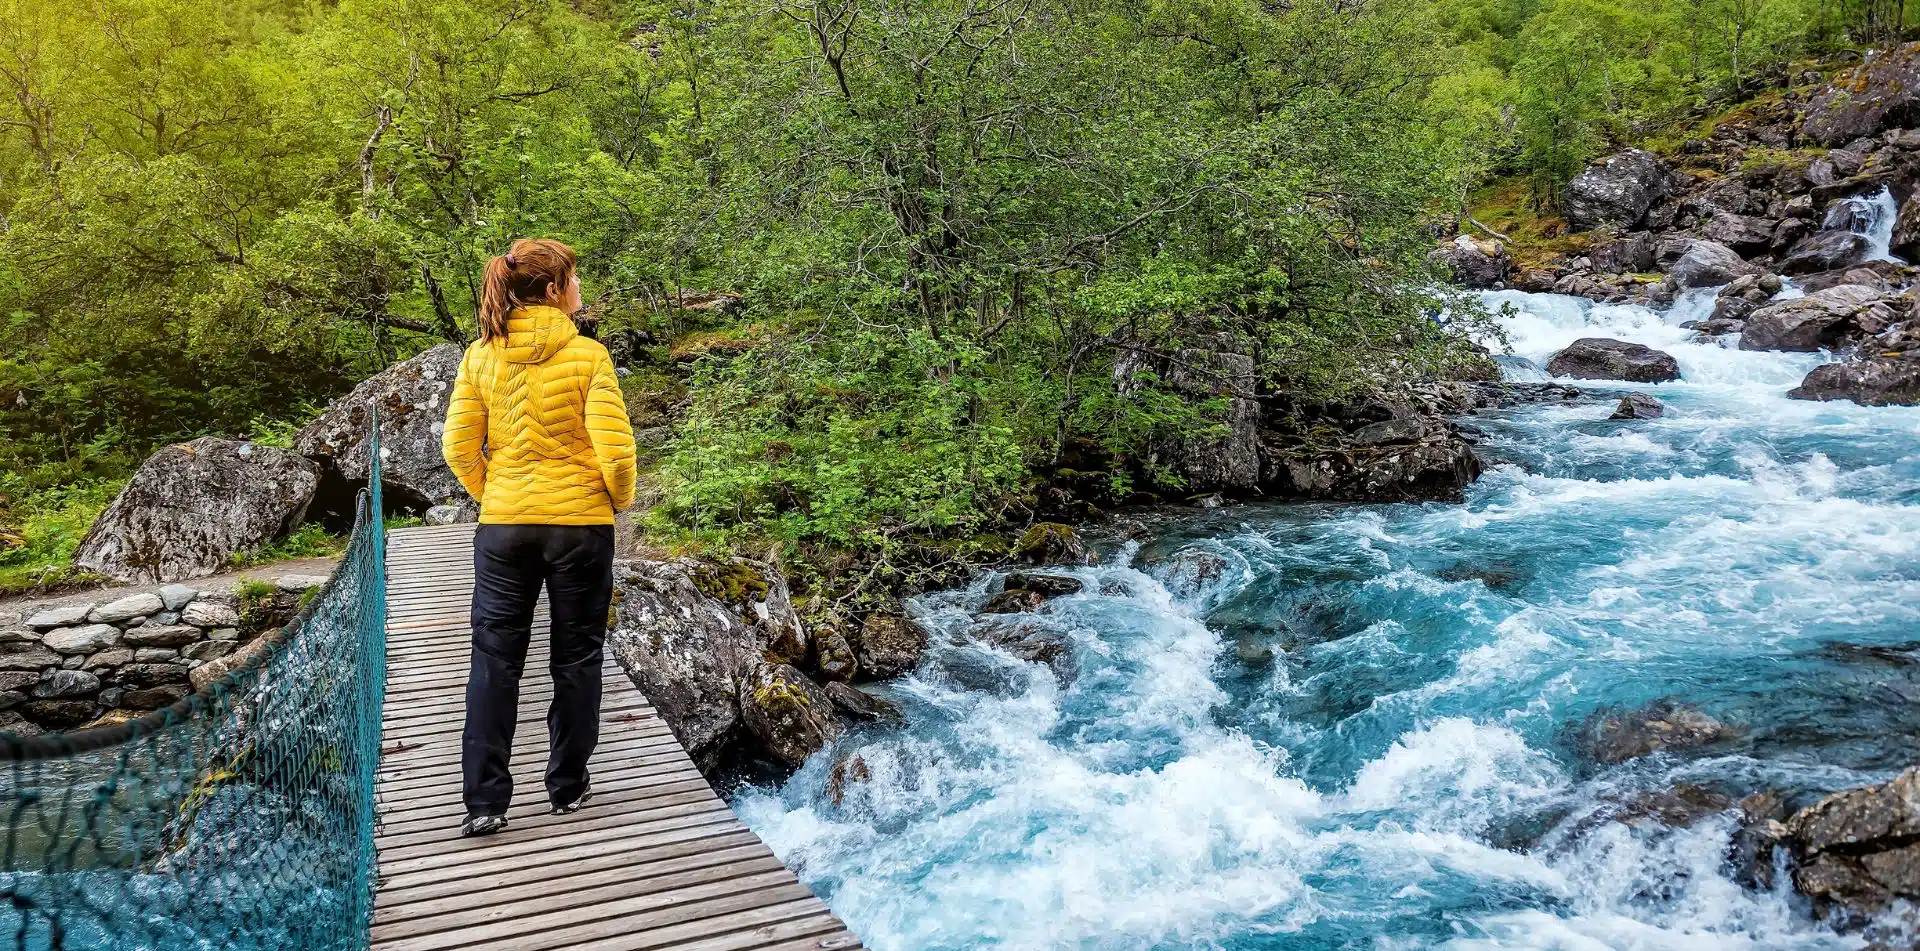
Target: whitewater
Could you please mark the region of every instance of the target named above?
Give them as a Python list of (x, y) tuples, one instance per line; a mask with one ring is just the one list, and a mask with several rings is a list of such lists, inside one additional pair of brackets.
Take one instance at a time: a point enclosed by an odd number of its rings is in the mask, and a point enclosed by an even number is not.
[[(1500, 409), (1465, 419), (1489, 468), (1462, 504), (1260, 505), (1156, 513), (1110, 525), (1100, 565), (1070, 570), (1086, 587), (1035, 614), (988, 622), (974, 613), (1001, 585), (997, 574), (911, 603), (936, 645), (916, 674), (878, 688), (905, 708), (907, 722), (843, 736), (780, 787), (745, 787), (734, 798), (741, 815), (875, 949), (1680, 949), (1859, 948), (1864, 942), (1808, 920), (1779, 875), (1772, 890), (1741, 887), (1725, 860), (1738, 813), (1728, 809), (1674, 829), (1631, 804), (1683, 784), (1735, 798), (1778, 789), (1799, 805), (1823, 792), (1887, 779), (1920, 753), (1920, 409), (1790, 401), (1784, 394), (1830, 355), (1740, 352), (1730, 340), (1701, 342), (1679, 324), (1711, 311), (1712, 293), (1695, 293), (1662, 312), (1548, 295), (1488, 292), (1511, 347), (1507, 376), (1538, 380), (1549, 355), (1583, 335), (1633, 340), (1674, 354), (1684, 379), (1662, 385), (1580, 382), (1594, 399)], [(1738, 735), (1703, 749), (1598, 765), (1572, 739), (1590, 715), (1664, 699), (1678, 700), (1730, 724)], [(984, 647), (970, 634), (982, 623), (1028, 623), (1063, 632), (1073, 643), (1075, 677)], [(1616, 396), (1634, 390), (1654, 394), (1669, 407), (1658, 420), (1608, 421)], [(1199, 571), (1200, 552), (1224, 559), (1225, 571)]]

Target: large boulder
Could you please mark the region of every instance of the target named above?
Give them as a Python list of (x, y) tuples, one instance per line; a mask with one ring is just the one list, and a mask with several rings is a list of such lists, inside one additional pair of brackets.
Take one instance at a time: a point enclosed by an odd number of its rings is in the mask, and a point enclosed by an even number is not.
[(245, 442), (208, 437), (164, 448), (148, 459), (94, 524), (74, 553), (74, 565), (126, 583), (159, 583), (206, 576), (223, 569), (234, 556), (279, 538), (302, 521), (322, 479), (319, 467), (295, 453)]
[(1467, 486), (1480, 476), (1483, 468), (1470, 443), (1442, 420), (1422, 419), (1417, 426), (1385, 421), (1364, 426), (1334, 444), (1306, 445), (1274, 439), (1263, 445), (1263, 490), (1270, 495), (1283, 498), (1352, 501), (1402, 502), (1407, 501), (1460, 501)]
[(1222, 398), (1225, 402), (1224, 433), (1217, 438), (1196, 437), (1183, 440), (1175, 454), (1175, 465), (1186, 478), (1189, 491), (1248, 491), (1257, 487), (1261, 475), (1258, 442), (1261, 419), (1254, 359), (1244, 354), (1205, 349), (1181, 349), (1168, 372), (1167, 380), (1174, 390), (1196, 398)]
[(913, 669), (927, 650), (930, 640), (928, 632), (922, 625), (901, 613), (882, 611), (868, 615), (862, 622), (852, 645), (857, 658), (859, 675), (866, 678), (883, 679), (900, 676)]
[(1890, 296), (1872, 287), (1855, 284), (1843, 284), (1812, 293), (1804, 297), (1772, 304), (1755, 311), (1746, 320), (1740, 343), (1740, 349), (1809, 352), (1840, 347), (1885, 330), (1900, 320), (1906, 308), (1900, 298)]
[(1454, 282), (1467, 287), (1484, 289), (1502, 285), (1510, 278), (1513, 262), (1506, 248), (1498, 242), (1477, 239), (1471, 235), (1460, 234), (1447, 244), (1430, 253), (1429, 259), (1445, 266)]
[(1639, 344), (1606, 338), (1581, 338), (1552, 357), (1546, 368), (1549, 374), (1580, 379), (1618, 380), (1649, 383), (1672, 381), (1681, 378), (1677, 362), (1670, 354)]
[(1795, 399), (1819, 401), (1848, 400), (1867, 406), (1903, 405), (1920, 405), (1920, 352), (1906, 352), (1897, 354), (1876, 356), (1823, 365), (1810, 372), (1799, 387), (1789, 391), (1788, 396)]
[(759, 661), (750, 665), (740, 684), (739, 705), (742, 719), (749, 733), (758, 740), (761, 750), (786, 766), (796, 768), (844, 730), (836, 706), (828, 692), (791, 665)]
[(1662, 699), (1635, 710), (1600, 710), (1575, 728), (1575, 743), (1582, 753), (1595, 762), (1610, 765), (1662, 751), (1676, 753), (1726, 741), (1737, 736), (1737, 731), (1710, 715), (1675, 701)]
[(1841, 909), (1862, 915), (1880, 911), (1897, 899), (1920, 900), (1920, 768), (1910, 768), (1888, 783), (1834, 793), (1793, 815), (1785, 824), (1785, 841), (1797, 863), (1792, 877), (1796, 888), (1813, 900), (1817, 915)]
[(367, 449), (369, 422), (374, 410), (378, 410), (384, 486), (392, 502), (422, 510), (445, 503), (460, 504), (470, 498), (443, 460), (441, 441), (450, 394), (464, 352), (460, 346), (447, 342), (366, 379), (349, 394), (333, 402), (323, 414), (295, 435), (295, 450), (325, 466), (330, 474), (353, 486), (364, 484), (370, 477)]
[(1763, 273), (1764, 269), (1745, 261), (1737, 252), (1723, 244), (1707, 240), (1696, 240), (1687, 243), (1686, 249), (1669, 268), (1669, 279), (1676, 288), (1683, 289), (1714, 287), (1729, 284), (1742, 277)]
[(1842, 230), (1824, 230), (1809, 235), (1797, 241), (1780, 262), (1781, 273), (1802, 274), (1842, 269), (1862, 261), (1870, 250), (1868, 240), (1861, 235)]
[[(789, 600), (785, 579), (775, 565), (743, 559), (713, 562), (684, 558), (667, 561), (636, 560), (616, 562), (614, 615), (608, 641), (617, 661), (645, 694), (698, 764), (713, 770), (731, 748), (741, 743), (784, 761), (792, 746), (770, 747), (765, 718), (757, 726), (743, 719), (743, 700), (775, 680), (790, 685), (807, 676), (790, 666), (808, 654), (804, 629)], [(769, 665), (780, 668), (776, 676), (765, 671)], [(763, 708), (763, 717), (778, 712)]]
[(1664, 161), (1643, 149), (1627, 149), (1589, 167), (1574, 178), (1567, 188), (1563, 204), (1566, 219), (1575, 230), (1581, 231), (1602, 228), (1629, 229), (1639, 222), (1654, 203), (1670, 194), (1673, 186), (1673, 174)]
[(1591, 256), (1594, 266), (1601, 271), (1611, 273), (1643, 273), (1651, 271), (1656, 267), (1656, 244), (1651, 233), (1646, 231), (1639, 231), (1613, 240), (1595, 250)]
[(1702, 234), (1709, 240), (1747, 254), (1765, 251), (1772, 242), (1776, 226), (1772, 220), (1724, 211), (1714, 215), (1702, 229)]
[(1814, 93), (1802, 117), (1801, 134), (1825, 146), (1836, 146), (1895, 127), (1908, 127), (1920, 122), (1920, 43), (1910, 43), (1871, 55), (1866, 62)]

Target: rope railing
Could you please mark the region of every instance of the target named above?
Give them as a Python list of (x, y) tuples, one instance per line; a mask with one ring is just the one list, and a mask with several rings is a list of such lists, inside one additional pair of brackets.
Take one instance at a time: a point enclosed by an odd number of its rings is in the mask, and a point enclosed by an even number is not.
[(330, 579), (275, 639), (246, 663), (171, 706), (123, 724), (71, 733), (28, 737), (0, 735), (0, 951), (350, 951), (367, 947), (373, 888), (374, 782), (380, 754), (381, 711), (385, 687), (385, 552), (377, 435), (369, 434), (372, 479), (358, 499), (355, 526), (344, 557)]

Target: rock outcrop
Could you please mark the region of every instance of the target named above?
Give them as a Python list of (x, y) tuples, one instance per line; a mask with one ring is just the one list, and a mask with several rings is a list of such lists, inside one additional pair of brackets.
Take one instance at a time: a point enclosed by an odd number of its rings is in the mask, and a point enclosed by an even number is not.
[(1609, 418), (1613, 420), (1626, 420), (1659, 418), (1664, 415), (1665, 405), (1656, 398), (1643, 393), (1631, 393), (1621, 398), (1614, 412)]
[(1866, 406), (1920, 405), (1920, 352), (1905, 352), (1894, 354), (1868, 356), (1853, 360), (1822, 365), (1810, 372), (1799, 387), (1789, 391), (1788, 396), (1795, 399), (1818, 401), (1847, 400)]
[(1680, 373), (1677, 360), (1667, 353), (1639, 344), (1605, 338), (1581, 338), (1552, 357), (1546, 368), (1549, 374), (1577, 379), (1614, 380), (1648, 383), (1665, 382), (1680, 379)]
[(1906, 308), (1902, 301), (1869, 287), (1853, 284), (1845, 284), (1757, 309), (1746, 318), (1739, 347), (1745, 350), (1773, 350), (1809, 352), (1843, 347), (1889, 328), (1901, 319)]
[(1724, 741), (1737, 735), (1736, 731), (1720, 721), (1694, 708), (1669, 700), (1662, 700), (1633, 711), (1601, 711), (1577, 728), (1577, 745), (1595, 762), (1611, 765), (1659, 751), (1679, 752)]
[(1797, 863), (1792, 877), (1796, 888), (1814, 901), (1816, 915), (1838, 910), (1864, 914), (1881, 910), (1897, 899), (1920, 900), (1920, 768), (1911, 768), (1885, 784), (1843, 791), (1829, 796), (1793, 815), (1785, 824), (1785, 841)]
[(1210, 490), (1245, 491), (1258, 487), (1260, 477), (1259, 434), (1261, 423), (1261, 407), (1257, 395), (1256, 365), (1252, 357), (1222, 349), (1187, 348), (1179, 351), (1166, 375), (1173, 390), (1198, 399), (1222, 398), (1226, 404), (1225, 433), (1217, 439), (1195, 438), (1185, 440), (1175, 453), (1175, 464), (1195, 488)]
[(1584, 231), (1600, 228), (1630, 229), (1641, 221), (1655, 202), (1672, 193), (1673, 173), (1664, 161), (1651, 153), (1638, 149), (1629, 149), (1608, 157), (1577, 175), (1567, 187), (1563, 203), (1566, 219), (1573, 228)]
[(1821, 145), (1834, 146), (1879, 133), (1889, 128), (1910, 126), (1920, 119), (1920, 43), (1911, 43), (1874, 54), (1868, 61), (1819, 90), (1810, 100), (1800, 127), (1801, 133)]
[(614, 617), (608, 640), (616, 659), (646, 695), (702, 769), (714, 769), (733, 753), (765, 757), (792, 767), (840, 730), (834, 709), (820, 685), (798, 667), (810, 662), (809, 638), (788, 597), (786, 581), (776, 565), (739, 558), (717, 563), (685, 558), (668, 561), (633, 560), (616, 563)]
[(1722, 286), (1744, 277), (1759, 275), (1763, 269), (1748, 263), (1730, 247), (1708, 240), (1686, 241), (1685, 249), (1669, 268), (1669, 281), (1676, 288), (1681, 290)]
[(464, 352), (457, 344), (447, 343), (435, 347), (363, 381), (350, 394), (333, 402), (320, 417), (299, 431), (294, 442), (296, 451), (324, 465), (330, 475), (351, 486), (364, 485), (370, 474), (367, 452), (368, 424), (377, 408), (385, 487), (394, 502), (423, 511), (438, 504), (471, 502), (442, 458), (441, 439), (451, 388)]
[(320, 469), (308, 460), (285, 450), (211, 437), (163, 448), (141, 465), (127, 485), (93, 525), (76, 550), (74, 565), (122, 582), (153, 583), (207, 576), (223, 568), (233, 556), (270, 542), (297, 525), (305, 515), (320, 482)]
[(1513, 262), (1505, 246), (1495, 241), (1484, 240), (1462, 233), (1448, 243), (1430, 253), (1429, 259), (1445, 267), (1453, 282), (1469, 288), (1485, 289), (1503, 286), (1511, 277)]

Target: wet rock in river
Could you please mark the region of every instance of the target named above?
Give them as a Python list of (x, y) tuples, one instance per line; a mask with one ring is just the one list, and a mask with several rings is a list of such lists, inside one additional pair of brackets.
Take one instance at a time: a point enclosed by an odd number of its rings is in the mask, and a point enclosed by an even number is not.
[(1021, 590), (1034, 592), (1049, 597), (1055, 597), (1075, 594), (1082, 590), (1083, 586), (1079, 580), (1068, 576), (1026, 572), (1015, 572), (1007, 576), (1004, 585), (1006, 590)]
[(832, 698), (825, 690), (790, 665), (755, 662), (741, 684), (739, 702), (741, 718), (748, 731), (759, 740), (761, 748), (788, 766), (796, 767), (843, 731)]
[(1631, 393), (1621, 398), (1615, 411), (1609, 418), (1613, 420), (1625, 420), (1658, 418), (1663, 416), (1665, 407), (1663, 403), (1650, 395), (1639, 393)]
[(1838, 909), (1861, 913), (1880, 911), (1896, 899), (1920, 900), (1920, 768), (1910, 768), (1888, 783), (1837, 792), (1798, 812), (1785, 823), (1786, 840), (1798, 864), (1794, 872), (1794, 887), (1814, 901), (1817, 915)]
[(1660, 751), (1679, 752), (1728, 740), (1738, 735), (1733, 728), (1698, 710), (1671, 700), (1660, 700), (1633, 712), (1599, 711), (1578, 728), (1578, 742), (1588, 757), (1601, 764), (1612, 765)]
[(1092, 555), (1075, 530), (1067, 525), (1051, 522), (1040, 522), (1025, 531), (1015, 546), (1014, 552), (1024, 563), (1040, 565), (1080, 565), (1092, 563)]
[(1037, 611), (1047, 603), (1049, 597), (1039, 592), (1021, 589), (1014, 589), (1003, 591), (991, 597), (981, 609), (982, 614), (1017, 614)]
[(1788, 393), (1789, 398), (1816, 401), (1848, 400), (1864, 406), (1920, 405), (1920, 352), (1905, 352), (1896, 354), (1870, 357), (1821, 365), (1810, 372), (1801, 385)]
[(822, 689), (838, 710), (852, 719), (862, 721), (900, 721), (904, 719), (901, 708), (890, 700), (842, 682), (829, 682)]
[(1680, 379), (1678, 363), (1671, 355), (1640, 344), (1606, 338), (1581, 338), (1552, 357), (1546, 368), (1549, 374), (1580, 379), (1621, 380), (1654, 383)]
[(928, 632), (918, 623), (902, 614), (891, 612), (877, 612), (867, 616), (862, 622), (854, 646), (862, 675), (876, 680), (899, 676), (911, 670), (919, 663), (929, 644)]

